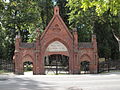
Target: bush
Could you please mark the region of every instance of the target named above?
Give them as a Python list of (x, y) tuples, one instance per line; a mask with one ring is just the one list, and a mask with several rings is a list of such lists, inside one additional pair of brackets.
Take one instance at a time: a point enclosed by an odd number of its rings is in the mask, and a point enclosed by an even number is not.
[(31, 66), (27, 66), (23, 68), (25, 69), (23, 70), (28, 71), (32, 71), (32, 67)]

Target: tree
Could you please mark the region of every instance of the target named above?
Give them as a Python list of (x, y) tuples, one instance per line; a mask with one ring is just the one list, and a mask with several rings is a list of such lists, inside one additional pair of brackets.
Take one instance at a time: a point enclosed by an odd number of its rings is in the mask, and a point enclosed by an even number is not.
[(1, 1), (0, 2), (0, 20), (1, 29), (5, 35), (0, 32), (0, 34), (5, 36), (3, 40), (7, 40), (5, 41), (3, 41), (6, 49), (5, 48), (6, 59), (11, 60), (13, 56), (14, 52), (14, 43), (15, 37), (19, 32), (22, 38), (22, 41), (25, 42), (29, 41), (30, 42), (34, 41), (36, 32), (36, 28), (38, 28), (42, 31), (43, 31), (45, 27), (51, 18), (51, 9), (49, 8), (52, 8), (52, 2), (47, 0), (46, 1), (40, 0), (10, 0), (9, 2)]
[[(67, 0), (68, 2), (67, 6), (68, 6), (71, 12), (69, 14), (69, 22), (71, 23), (71, 27), (77, 27), (78, 29), (79, 37), (80, 41), (89, 41), (90, 39), (90, 34), (95, 33), (97, 37), (98, 45), (99, 56), (101, 57), (105, 57), (107, 58), (111, 57), (113, 59), (117, 59), (119, 55), (118, 52), (118, 45), (113, 35), (112, 31), (114, 30), (115, 34), (120, 35), (120, 28), (119, 30), (120, 22), (118, 12), (120, 11), (119, 8), (119, 1), (115, 0), (114, 0), (110, 2), (107, 0), (74, 0)], [(85, 40), (82, 38), (87, 38), (87, 40)], [(113, 45), (114, 43), (114, 47)], [(116, 7), (113, 7), (114, 6)], [(84, 37), (83, 36), (84, 34)]]
[(67, 26), (69, 27), (68, 14), (70, 11), (68, 7), (67, 6), (66, 8), (67, 0), (57, 0), (57, 5), (59, 6), (60, 10), (60, 15)]

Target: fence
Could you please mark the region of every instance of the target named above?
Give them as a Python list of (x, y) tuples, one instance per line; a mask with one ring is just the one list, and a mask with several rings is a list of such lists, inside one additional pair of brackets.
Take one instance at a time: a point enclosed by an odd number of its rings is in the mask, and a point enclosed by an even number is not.
[(110, 72), (108, 71), (113, 70), (120, 70), (120, 60), (110, 60), (112, 61), (108, 61), (100, 62), (99, 65), (98, 69), (99, 73), (106, 71)]
[(6, 72), (14, 72), (14, 65), (12, 61), (13, 60), (4, 60), (0, 59), (0, 70), (2, 70)]
[[(109, 72), (111, 70), (120, 70), (120, 60), (110, 60), (112, 61), (108, 61), (100, 62), (98, 68), (98, 73), (104, 72), (107, 71)], [(14, 65), (12, 61), (13, 60), (4, 60), (0, 59), (0, 70), (2, 70), (6, 72), (14, 72)]]

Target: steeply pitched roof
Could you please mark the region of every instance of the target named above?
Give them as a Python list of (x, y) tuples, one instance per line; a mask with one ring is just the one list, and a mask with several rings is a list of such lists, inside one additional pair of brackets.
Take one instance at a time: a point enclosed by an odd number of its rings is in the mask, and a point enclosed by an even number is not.
[(20, 47), (23, 48), (35, 48), (35, 43), (20, 43)]
[(80, 47), (78, 48), (93, 48), (92, 43), (90, 42), (80, 42), (78, 46)]
[(68, 29), (64, 22), (59, 14), (59, 8), (60, 7), (56, 6), (54, 8), (54, 16), (53, 17), (45, 29), (41, 36), (41, 38), (43, 38), (45, 34), (49, 29), (52, 25), (53, 22), (57, 20), (59, 20), (56, 22), (60, 22), (60, 23), (65, 29), (70, 37), (72, 38), (72, 35)]

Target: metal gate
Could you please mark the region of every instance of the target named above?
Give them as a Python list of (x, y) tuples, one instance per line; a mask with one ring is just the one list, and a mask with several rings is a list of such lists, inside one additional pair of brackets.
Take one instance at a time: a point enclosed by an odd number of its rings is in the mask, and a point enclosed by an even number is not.
[(57, 75), (62, 74), (68, 74), (69, 72), (69, 57), (64, 55), (58, 54), (54, 54), (52, 55), (51, 55), (47, 57), (45, 57), (45, 68), (46, 74), (51, 74), (49, 73), (53, 74), (52, 73)]

